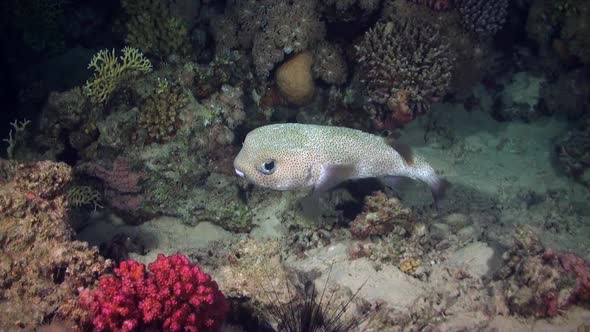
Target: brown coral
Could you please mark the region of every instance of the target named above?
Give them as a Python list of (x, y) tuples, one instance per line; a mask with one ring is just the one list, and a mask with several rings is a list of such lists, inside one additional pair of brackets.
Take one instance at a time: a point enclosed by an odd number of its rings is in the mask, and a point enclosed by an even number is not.
[(312, 74), (313, 55), (309, 51), (305, 51), (296, 55), (280, 66), (276, 72), (276, 82), (280, 92), (289, 102), (298, 105), (303, 105), (311, 101), (315, 90), (315, 85)]
[(167, 86), (149, 96), (140, 108), (138, 133), (136, 139), (140, 139), (147, 143), (161, 143), (166, 142), (173, 138), (181, 124), (179, 114), (179, 110), (188, 104), (188, 99), (181, 87), (175, 85), (171, 87)]
[(0, 300), (0, 330), (32, 330), (53, 318), (63, 318), (71, 327), (86, 319), (85, 312), (79, 310), (76, 304), (78, 287), (91, 287), (99, 276), (110, 268), (110, 262), (103, 259), (95, 249), (90, 249), (86, 243), (73, 241), (74, 233), (67, 221), (66, 199), (64, 191), (71, 178), (71, 169), (65, 164), (46, 161), (19, 165), (6, 165), (10, 163), (0, 159), (0, 168), (7, 171), (2, 173), (6, 177), (0, 181), (0, 245), (3, 249), (0, 255)]

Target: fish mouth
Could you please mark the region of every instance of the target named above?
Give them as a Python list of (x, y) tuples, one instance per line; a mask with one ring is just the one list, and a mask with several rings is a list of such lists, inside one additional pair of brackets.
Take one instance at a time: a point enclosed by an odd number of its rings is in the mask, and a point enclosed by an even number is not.
[(235, 173), (239, 176), (243, 178), (245, 177), (245, 174), (241, 171), (236, 168), (235, 169)]

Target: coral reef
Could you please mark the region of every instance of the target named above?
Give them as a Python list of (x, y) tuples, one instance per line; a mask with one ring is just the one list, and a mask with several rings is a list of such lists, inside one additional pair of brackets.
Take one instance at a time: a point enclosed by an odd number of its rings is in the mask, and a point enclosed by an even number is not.
[(556, 146), (556, 151), (557, 157), (561, 166), (565, 172), (586, 186), (590, 187), (590, 118), (587, 118), (580, 121), (580, 122), (574, 129), (570, 130), (561, 138)]
[(97, 290), (84, 289), (80, 294), (80, 303), (92, 313), (94, 331), (112, 331), (117, 332), (142, 331), (151, 328), (169, 332), (192, 331), (219, 331), (228, 311), (228, 307), (224, 296), (211, 276), (203, 272), (195, 265), (191, 264), (187, 257), (178, 254), (167, 257), (160, 254), (155, 261), (149, 264), (147, 272), (145, 265), (132, 261), (121, 262), (114, 275), (101, 277)]
[(564, 63), (569, 64), (580, 62), (584, 64), (590, 63), (590, 52), (587, 51), (590, 44), (590, 28), (587, 23), (590, 16), (590, 3), (582, 0), (561, 0), (557, 1), (541, 0), (535, 0), (530, 7), (526, 24), (526, 29), (528, 37), (539, 45), (543, 54), (553, 53), (557, 55)]
[(343, 84), (347, 80), (348, 72), (348, 66), (346, 60), (343, 55), (340, 47), (334, 44), (326, 42), (321, 42), (313, 51), (313, 63), (312, 70), (315, 78), (319, 78), (326, 83), (339, 85)]
[(92, 102), (99, 105), (106, 103), (116, 89), (124, 79), (128, 78), (134, 72), (147, 73), (152, 70), (152, 65), (143, 55), (139, 50), (130, 47), (126, 47), (122, 50), (123, 54), (119, 59), (116, 57), (114, 48), (110, 53), (108, 50), (101, 50), (94, 56), (88, 66), (89, 69), (93, 68), (95, 72), (93, 79), (85, 83), (84, 90), (84, 94), (89, 97)]
[[(311, 48), (324, 37), (325, 29), (316, 10), (316, 0), (293, 1), (287, 0), (274, 1), (270, 0), (261, 0), (239, 1), (230, 1), (221, 22), (212, 24), (217, 45), (231, 39), (239, 41), (239, 45), (245, 49), (252, 49), (252, 57), (258, 77), (266, 79), (276, 64), (283, 60), (285, 54), (297, 53)], [(219, 50), (224, 50), (229, 47), (215, 46)], [(237, 33), (237, 36), (227, 36), (232, 33)], [(233, 23), (236, 27), (226, 26)], [(233, 46), (235, 42), (228, 44)]]
[(519, 226), (515, 232), (513, 246), (503, 256), (505, 265), (498, 271), (495, 278), (504, 281), (503, 291), (511, 312), (527, 316), (552, 317), (558, 315), (558, 310), (562, 310), (573, 304), (588, 304), (590, 300), (590, 264), (581, 258), (571, 253), (556, 253), (542, 244), (533, 230), (526, 226)]
[(42, 147), (48, 149), (47, 156), (51, 157), (59, 154), (64, 150), (66, 142), (63, 141), (63, 136), (67, 137), (70, 144), (80, 149), (86, 148), (87, 143), (95, 140), (98, 133), (96, 129), (92, 130), (94, 121), (96, 114), (92, 110), (82, 88), (77, 87), (63, 92), (51, 92), (48, 97), (40, 118), (39, 133), (36, 139)]
[(395, 21), (386, 23), (378, 23), (366, 33), (362, 41), (356, 46), (362, 78), (367, 83), (371, 112), (375, 113), (376, 121), (383, 123), (390, 122), (398, 126), (408, 123), (418, 115), (429, 111), (431, 103), (441, 100), (448, 90), (451, 80), (451, 73), (453, 69), (453, 57), (449, 45), (441, 38), (436, 30), (431, 26), (414, 24), (409, 21), (399, 22)]
[(328, 21), (333, 22), (355, 22), (355, 23), (367, 21), (370, 17), (380, 6), (381, 0), (320, 0), (321, 7), (321, 11)]
[(462, 24), (466, 30), (483, 38), (492, 36), (502, 28), (506, 20), (508, 9), (509, 0), (486, 1), (488, 0), (455, 0), (454, 2), (461, 17)]
[(280, 65), (276, 71), (275, 80), (280, 92), (286, 99), (289, 102), (296, 105), (303, 105), (309, 102), (313, 97), (315, 90), (315, 85), (312, 74), (313, 54), (309, 50), (296, 55), (284, 63)]
[(139, 49), (146, 53), (155, 55), (166, 60), (171, 55), (183, 56), (188, 54), (190, 45), (189, 41), (187, 28), (185, 22), (180, 18), (173, 16), (168, 3), (164, 1), (148, 0), (123, 0), (122, 6), (130, 18), (127, 24), (127, 35), (126, 42), (130, 45)]
[(74, 233), (68, 222), (68, 215), (65, 191), (71, 180), (71, 168), (64, 164), (47, 161), (23, 164), (0, 160), (0, 245), (3, 249), (0, 254), (0, 296), (3, 300), (0, 304), (0, 330), (31, 330), (52, 319), (63, 319), (68, 326), (75, 326), (86, 319), (86, 314), (77, 307), (78, 287), (91, 287), (101, 275), (109, 271), (111, 263), (100, 256), (96, 249), (90, 249), (86, 243), (74, 241)]

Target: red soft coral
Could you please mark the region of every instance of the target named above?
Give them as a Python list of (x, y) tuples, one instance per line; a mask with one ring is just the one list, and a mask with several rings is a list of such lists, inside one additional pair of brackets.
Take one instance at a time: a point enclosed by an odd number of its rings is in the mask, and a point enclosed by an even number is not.
[(228, 309), (224, 296), (209, 275), (203, 272), (196, 266), (191, 264), (187, 257), (178, 254), (167, 257), (160, 254), (155, 262), (149, 264), (150, 273), (146, 272), (145, 265), (132, 261), (122, 262), (119, 268), (115, 270), (115, 276), (104, 277), (100, 280), (98, 289), (93, 291), (86, 290), (81, 293), (81, 303), (94, 314), (93, 322), (95, 331), (119, 331), (123, 332), (154, 328), (166, 331), (218, 331), (227, 313)]
[(138, 309), (139, 296), (143, 291), (143, 283), (146, 276), (145, 265), (132, 261), (121, 262), (119, 268), (115, 269), (115, 276), (108, 276), (100, 279), (98, 290), (93, 291), (85, 290), (81, 292), (80, 296), (81, 304), (89, 309), (94, 315), (93, 323), (95, 331), (117, 331), (124, 332), (133, 331), (137, 329), (141, 321), (141, 313)]

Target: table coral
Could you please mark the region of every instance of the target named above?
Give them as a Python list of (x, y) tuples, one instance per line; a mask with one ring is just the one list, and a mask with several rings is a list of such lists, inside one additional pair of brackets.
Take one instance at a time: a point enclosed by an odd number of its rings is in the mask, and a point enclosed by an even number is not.
[(92, 286), (101, 275), (110, 269), (111, 263), (100, 256), (97, 250), (89, 248), (87, 244), (73, 240), (74, 232), (68, 222), (68, 212), (66, 205), (65, 189), (71, 181), (71, 168), (65, 164), (46, 161), (24, 164), (19, 164), (0, 160), (0, 246), (2, 250), (0, 254), (0, 302), (0, 330), (32, 330), (53, 318), (65, 320), (66, 325), (74, 327), (87, 318), (85, 312), (79, 310), (77, 304), (78, 288)]
[(432, 102), (441, 100), (447, 92), (450, 84), (454, 57), (448, 44), (439, 35), (436, 29), (430, 26), (413, 24), (409, 21), (400, 22), (395, 21), (386, 23), (378, 23), (365, 34), (363, 40), (356, 46), (363, 80), (367, 85), (370, 103), (369, 108), (373, 108), (378, 122), (392, 122), (398, 126), (408, 123), (418, 115), (428, 111)]
[(155, 261), (149, 264), (149, 273), (144, 265), (133, 261), (121, 262), (114, 275), (101, 278), (97, 290), (84, 289), (80, 295), (80, 303), (94, 315), (93, 321), (94, 331), (110, 331), (119, 332), (140, 331), (151, 329), (174, 332), (185, 331), (219, 331), (228, 311), (228, 307), (224, 296), (209, 275), (203, 272), (195, 265), (191, 264), (187, 257), (177, 254), (166, 257), (160, 253)]

